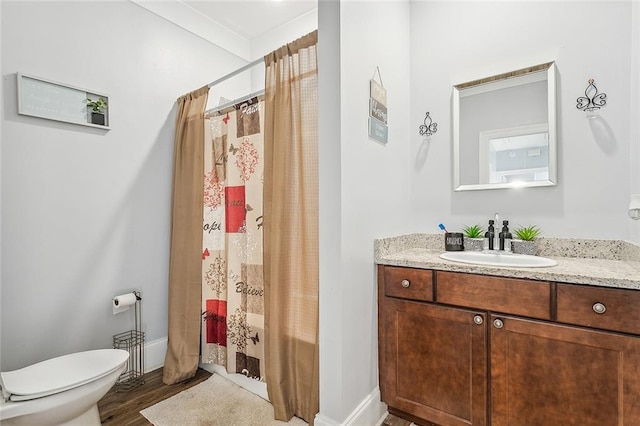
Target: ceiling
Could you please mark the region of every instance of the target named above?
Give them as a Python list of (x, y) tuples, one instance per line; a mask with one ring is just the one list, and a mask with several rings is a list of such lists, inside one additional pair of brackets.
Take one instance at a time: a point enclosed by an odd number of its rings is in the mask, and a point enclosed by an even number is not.
[(209, 19), (225, 27), (248, 41), (252, 40), (317, 8), (317, 0), (186, 0), (182, 0), (185, 5), (196, 10), (204, 15)]

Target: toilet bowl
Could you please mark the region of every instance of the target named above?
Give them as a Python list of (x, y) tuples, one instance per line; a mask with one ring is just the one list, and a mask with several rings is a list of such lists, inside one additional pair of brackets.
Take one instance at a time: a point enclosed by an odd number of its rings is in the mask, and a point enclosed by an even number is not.
[(2, 394), (0, 401), (0, 425), (5, 426), (34, 425), (44, 426), (53, 425), (77, 426), (101, 425), (97, 403), (113, 386), (126, 367), (129, 353), (119, 349), (101, 349), (70, 354), (47, 360), (18, 370), (0, 373), (0, 383)]

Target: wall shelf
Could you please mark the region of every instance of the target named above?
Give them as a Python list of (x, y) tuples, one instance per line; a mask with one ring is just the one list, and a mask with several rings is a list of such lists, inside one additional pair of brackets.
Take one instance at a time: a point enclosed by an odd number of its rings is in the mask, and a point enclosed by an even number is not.
[[(18, 113), (24, 115), (109, 130), (109, 99), (107, 95), (93, 91), (72, 86), (17, 72), (18, 104)], [(91, 120), (91, 109), (87, 105), (86, 98), (94, 99), (103, 98), (108, 102), (105, 111), (105, 125), (93, 124)]]

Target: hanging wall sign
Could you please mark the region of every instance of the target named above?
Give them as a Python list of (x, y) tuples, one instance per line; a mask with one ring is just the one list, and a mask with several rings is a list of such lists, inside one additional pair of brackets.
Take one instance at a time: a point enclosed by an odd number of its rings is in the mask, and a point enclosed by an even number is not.
[(388, 127), (383, 123), (372, 117), (369, 117), (369, 136), (381, 142), (386, 143), (388, 139)]
[(376, 100), (380, 102), (381, 104), (386, 105), (387, 101), (387, 97), (386, 90), (382, 85), (383, 84), (376, 82), (373, 78), (370, 81), (370, 94), (371, 98)]
[(373, 77), (370, 81), (369, 117), (369, 122), (368, 131), (369, 137), (384, 143), (387, 143), (388, 139), (388, 133), (387, 100), (387, 95), (386, 90), (383, 86), (378, 66), (375, 68), (380, 80), (379, 84), (375, 79), (375, 71)]
[(371, 97), (370, 102), (370, 116), (377, 119), (387, 125), (387, 107)]

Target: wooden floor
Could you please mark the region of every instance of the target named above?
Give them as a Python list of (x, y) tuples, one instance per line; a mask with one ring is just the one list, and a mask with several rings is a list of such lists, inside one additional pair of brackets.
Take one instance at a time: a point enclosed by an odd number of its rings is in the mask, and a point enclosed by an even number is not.
[(110, 390), (98, 403), (101, 421), (103, 425), (124, 426), (152, 425), (138, 412), (144, 409), (208, 379), (211, 373), (198, 368), (195, 377), (179, 384), (171, 385), (162, 384), (162, 369), (158, 369), (144, 375), (145, 384), (126, 392), (121, 392), (114, 389)]
[[(98, 403), (101, 421), (103, 425), (122, 426), (147, 426), (152, 424), (138, 412), (144, 409), (208, 379), (211, 373), (199, 368), (195, 377), (179, 384), (171, 385), (162, 384), (162, 368), (148, 373), (144, 377), (146, 383), (128, 392), (120, 392), (113, 389), (102, 398)], [(383, 426), (407, 426), (411, 423), (390, 415), (384, 421)], [(243, 426), (241, 425), (227, 425), (231, 426)]]
[(393, 415), (389, 414), (381, 426), (407, 426), (411, 425), (411, 422), (400, 418)]

